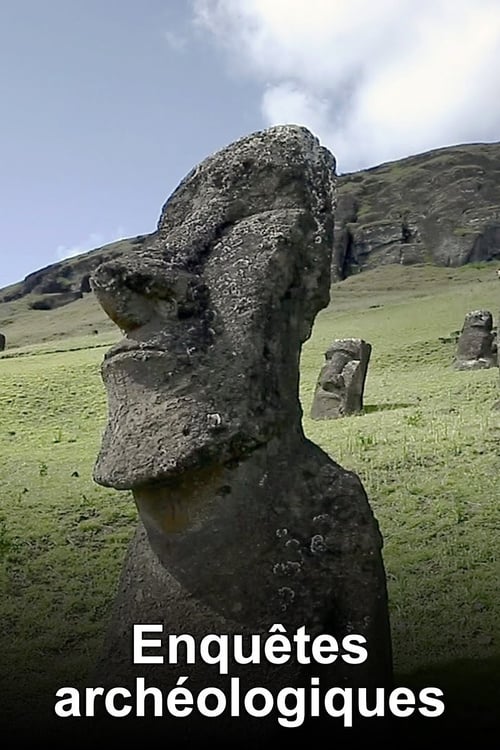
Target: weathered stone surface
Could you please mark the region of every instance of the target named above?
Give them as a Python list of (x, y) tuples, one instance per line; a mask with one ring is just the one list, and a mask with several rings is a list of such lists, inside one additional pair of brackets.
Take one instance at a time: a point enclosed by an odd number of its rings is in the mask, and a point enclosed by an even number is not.
[[(335, 282), (361, 270), (394, 263), (406, 265), (429, 263), (443, 266), (459, 266), (473, 261), (500, 261), (500, 143), (486, 143), (449, 147), (420, 154), (362, 171), (344, 174), (338, 178), (338, 187), (332, 272)], [(148, 234), (118, 241), (84, 254), (48, 266), (28, 275), (23, 281), (0, 290), (0, 304), (22, 298), (29, 294), (45, 294), (66, 291), (89, 291), (85, 279), (99, 264), (112, 258), (142, 250), (150, 244), (153, 236)]]
[(454, 368), (458, 370), (486, 369), (497, 366), (497, 344), (495, 335), (492, 330), (493, 326), (492, 314), (485, 310), (476, 310), (468, 313), (465, 318), (462, 330), (457, 343), (457, 349), (454, 364)]
[[(391, 681), (391, 652), (380, 534), (361, 482), (304, 437), (298, 396), (300, 348), (309, 335), (316, 313), (328, 303), (333, 225), (334, 158), (306, 129), (282, 125), (248, 136), (208, 158), (185, 178), (163, 208), (156, 234), (145, 252), (106, 263), (97, 270), (91, 282), (100, 304), (126, 335), (105, 357), (102, 372), (109, 398), (109, 419), (94, 472), (96, 482), (119, 489), (132, 489), (142, 521), (129, 550), (112, 621), (97, 674), (100, 683), (127, 685), (140, 673), (156, 684), (174, 686), (178, 676), (188, 674), (192, 692), (212, 684), (227, 688), (230, 676), (241, 676), (242, 690), (262, 684), (275, 693), (281, 686), (302, 684), (312, 674), (323, 674), (329, 685), (383, 686)], [(341, 640), (348, 633), (362, 634), (368, 641), (369, 660), (353, 668), (340, 659), (330, 666), (289, 664), (231, 665), (229, 676), (219, 676), (212, 665), (133, 667), (131, 653), (132, 625), (160, 622), (166, 634), (189, 632), (199, 640), (208, 633), (266, 633), (277, 622), (292, 632), (304, 625), (310, 633), (328, 632)], [(226, 739), (246, 727), (254, 734), (270, 732), (268, 721), (226, 717), (200, 723), (223, 729)], [(197, 722), (194, 716), (184, 728), (194, 733)]]
[(366, 377), (371, 351), (371, 345), (362, 339), (351, 338), (335, 340), (325, 353), (326, 361), (320, 372), (311, 409), (311, 419), (332, 419), (359, 413), (363, 410), (363, 396)]
[(0, 333), (0, 351), (2, 351), (5, 349), (6, 345), (6, 338), (4, 334)]

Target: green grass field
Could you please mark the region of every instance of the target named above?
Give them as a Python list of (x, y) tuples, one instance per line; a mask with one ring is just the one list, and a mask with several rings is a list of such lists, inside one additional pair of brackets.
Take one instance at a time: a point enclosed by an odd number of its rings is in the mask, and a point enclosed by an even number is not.
[[(498, 398), (498, 369), (464, 373), (450, 368), (455, 346), (449, 334), (461, 327), (465, 313), (475, 308), (500, 309), (500, 285), (490, 265), (454, 269), (391, 266), (360, 274), (333, 286), (330, 307), (319, 315), (311, 338), (304, 347), (301, 366), (301, 393), (306, 434), (345, 467), (356, 471), (363, 481), (385, 539), (384, 553), (390, 600), (395, 665), (399, 683), (442, 684), (470, 710), (491, 706), (498, 700), (499, 634), (500, 610), (498, 548), (500, 525), (500, 412), (491, 409)], [(0, 525), (1, 639), (4, 685), (28, 707), (33, 696), (59, 686), (84, 680), (98, 652), (127, 544), (137, 517), (130, 493), (102, 489), (90, 477), (106, 418), (106, 398), (98, 369), (107, 345), (118, 338), (90, 296), (57, 311), (10, 311), (10, 328), (0, 320), (11, 344), (0, 360)], [(329, 341), (346, 336), (363, 337), (373, 345), (363, 415), (333, 421), (313, 422), (308, 416), (316, 379)]]

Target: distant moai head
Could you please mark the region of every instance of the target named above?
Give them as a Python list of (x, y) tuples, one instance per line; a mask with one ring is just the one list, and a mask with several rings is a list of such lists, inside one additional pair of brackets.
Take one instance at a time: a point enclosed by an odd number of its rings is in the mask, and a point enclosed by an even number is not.
[(329, 419), (352, 415), (362, 411), (364, 387), (372, 348), (370, 344), (360, 338), (335, 339), (325, 353), (326, 361), (320, 372), (318, 379), (311, 409), (311, 419)]
[(0, 351), (2, 351), (5, 349), (6, 343), (6, 338), (1, 332), (0, 335)]
[(497, 354), (495, 336), (493, 332), (493, 320), (491, 312), (484, 310), (476, 310), (468, 313), (465, 317), (463, 327), (458, 340), (454, 368), (460, 370), (493, 368), (497, 363)]
[(464, 331), (469, 328), (481, 328), (488, 332), (490, 332), (493, 326), (493, 320), (491, 312), (484, 310), (476, 310), (468, 313), (465, 317), (463, 328)]
[(328, 303), (333, 225), (332, 200), (336, 160), (307, 129), (295, 126), (277, 126), (242, 139), (205, 160), (187, 176), (164, 205), (154, 239), (146, 251), (132, 253), (99, 266), (92, 279), (92, 288), (105, 311), (126, 336), (106, 354), (101, 372), (108, 392), (109, 416), (94, 474), (97, 483), (121, 489), (142, 487), (181, 476), (186, 470), (223, 465), (236, 461), (284, 430), (301, 431), (301, 411), (298, 395), (300, 346), (309, 336), (316, 313)]

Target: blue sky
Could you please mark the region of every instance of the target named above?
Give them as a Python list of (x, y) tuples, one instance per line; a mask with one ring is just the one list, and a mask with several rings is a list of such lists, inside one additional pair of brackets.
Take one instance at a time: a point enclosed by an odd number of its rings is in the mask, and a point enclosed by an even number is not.
[(340, 171), (348, 171), (424, 150), (460, 142), (500, 140), (500, 1), (492, 0), (292, 0), (12, 0), (0, 3), (0, 88), (2, 115), (0, 122), (1, 288), (58, 259), (120, 238), (154, 230), (162, 204), (185, 174), (207, 155), (244, 134), (278, 122), (299, 122), (311, 128), (337, 156)]

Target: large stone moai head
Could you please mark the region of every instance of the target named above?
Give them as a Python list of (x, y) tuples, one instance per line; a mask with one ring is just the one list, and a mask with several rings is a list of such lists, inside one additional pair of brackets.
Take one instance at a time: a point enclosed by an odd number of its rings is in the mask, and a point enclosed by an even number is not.
[(95, 471), (96, 482), (120, 489), (132, 489), (175, 477), (188, 469), (236, 461), (292, 424), (299, 430), (301, 413), (298, 397), (298, 361), (301, 344), (308, 338), (315, 315), (329, 299), (329, 262), (333, 232), (332, 200), (335, 160), (304, 127), (280, 126), (246, 137), (204, 161), (187, 176), (163, 207), (154, 241), (148, 249), (101, 265), (91, 281), (100, 304), (126, 336), (107, 353), (102, 371), (109, 398), (109, 419)]
[[(359, 478), (339, 466), (303, 435), (299, 394), (299, 360), (302, 343), (309, 337), (316, 313), (329, 302), (335, 159), (306, 128), (280, 125), (244, 138), (205, 160), (186, 177), (164, 206), (151, 247), (101, 265), (90, 282), (102, 307), (123, 331), (125, 337), (106, 354), (102, 369), (109, 405), (108, 420), (94, 474), (99, 484), (132, 491), (142, 519), (126, 560), (102, 671), (118, 680), (122, 665), (130, 663), (128, 634), (133, 623), (163, 621), (171, 633), (187, 627), (197, 637), (209, 632), (267, 631), (274, 622), (333, 634), (362, 633), (371, 644), (370, 658), (362, 668), (339, 670), (338, 679), (383, 684), (391, 674), (390, 641), (380, 533)], [(202, 684), (212, 677), (201, 664), (192, 675)], [(279, 677), (262, 665), (262, 685)], [(300, 672), (292, 672), (285, 678), (295, 683)]]
[(346, 339), (335, 340), (325, 353), (326, 362), (321, 371), (318, 379), (311, 410), (311, 419), (332, 419), (362, 412), (363, 406), (363, 398), (364, 388), (371, 351), (371, 345), (361, 339), (350, 338)]
[(497, 365), (497, 344), (495, 335), (492, 330), (493, 326), (492, 314), (485, 310), (476, 310), (468, 313), (465, 318), (462, 330), (459, 336), (454, 364), (454, 368), (458, 370), (470, 370), (491, 368)]

